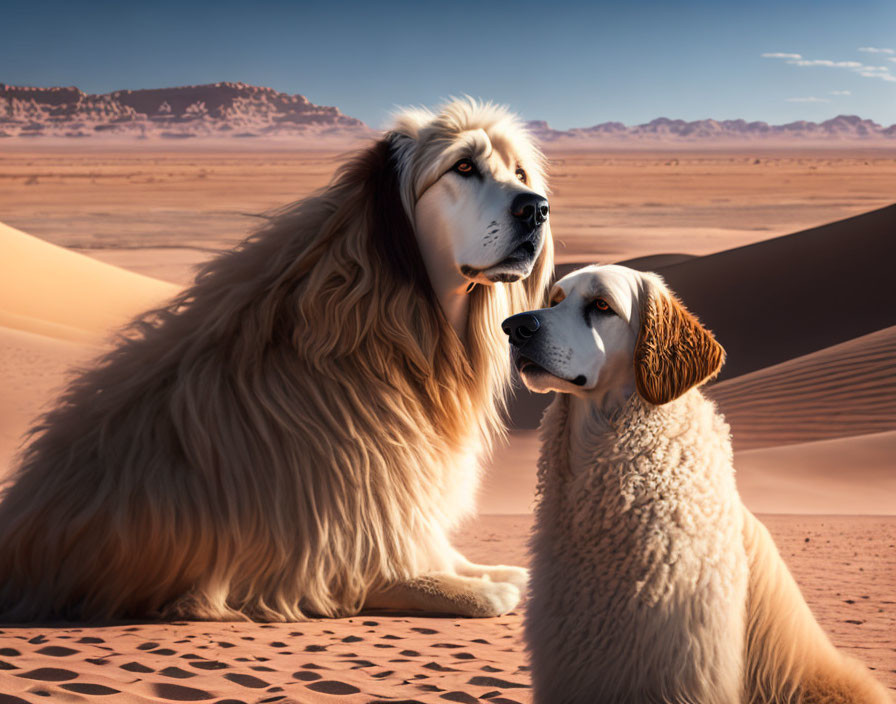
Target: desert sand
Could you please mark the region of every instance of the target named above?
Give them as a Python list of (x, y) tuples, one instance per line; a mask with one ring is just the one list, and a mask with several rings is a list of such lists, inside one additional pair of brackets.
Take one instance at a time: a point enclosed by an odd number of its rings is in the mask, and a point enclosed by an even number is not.
[(180, 290), (179, 286), (123, 270), (48, 243), (0, 223), (0, 325), (56, 338), (88, 343), (100, 341), (122, 322), (174, 295)]
[[(502, 704), (531, 702), (530, 678), (521, 637), (522, 609), (498, 619), (474, 620), (370, 613), (347, 619), (313, 621), (296, 624), (207, 623), (132, 623), (86, 627), (75, 624), (18, 627), (0, 626), (0, 691), (8, 695), (3, 704), (52, 700), (152, 702), (188, 701), (243, 702), (496, 702)], [(892, 632), (896, 629), (892, 584), (896, 562), (894, 521), (877, 517), (763, 516), (816, 615), (837, 646), (865, 661), (890, 688), (896, 686)], [(458, 543), (472, 559), (526, 563), (525, 539), (532, 519), (520, 516), (483, 516), (464, 530)]]
[[(676, 152), (550, 153), (552, 219), (560, 261), (620, 261), (649, 255), (679, 253), (703, 256), (852, 216), (891, 204), (896, 176), (896, 150), (877, 149), (800, 152), (760, 149), (748, 152)], [(134, 148), (125, 152), (113, 149), (41, 148), (32, 143), (13, 147), (6, 142), (0, 156), (0, 221), (59, 245), (89, 252), (92, 256), (170, 281), (187, 283), (192, 265), (241, 240), (257, 224), (259, 215), (298, 199), (325, 184), (344, 154), (279, 150), (225, 150), (158, 151), (158, 147)]]
[[(837, 644), (860, 657), (896, 689), (896, 484), (896, 318), (885, 296), (868, 301), (892, 262), (896, 209), (891, 206), (896, 154), (853, 152), (553, 154), (552, 220), (562, 263), (625, 261), (660, 271), (719, 336), (730, 352), (726, 376), (708, 389), (733, 426), (739, 487), (747, 505), (764, 516), (816, 615)], [(337, 154), (281, 152), (53, 151), (32, 148), (0, 154), (0, 371), (0, 477), (6, 475), (31, 420), (51, 403), (71, 372), (106, 350), (116, 330), (144, 309), (162, 304), (191, 280), (196, 266), (245, 237), (265, 214), (322, 186), (342, 158)], [(381, 614), (289, 625), (145, 623), (0, 627), (0, 702), (71, 701), (353, 701), (530, 701), (528, 672), (520, 638), (523, 607), (514, 615), (482, 621)], [(488, 462), (480, 498), (481, 515), (463, 529), (459, 542), (473, 560), (523, 563), (535, 492), (537, 402), (517, 402), (514, 429)]]

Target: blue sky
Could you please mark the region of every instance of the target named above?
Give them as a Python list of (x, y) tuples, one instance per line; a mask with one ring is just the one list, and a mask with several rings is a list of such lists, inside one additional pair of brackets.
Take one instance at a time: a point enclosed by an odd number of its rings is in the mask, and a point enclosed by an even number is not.
[[(567, 2), (555, 0), (500, 2), (457, 0), (376, 3), (341, 0), (314, 3), (274, 1), (112, 2), (4, 0), (0, 25), (0, 82), (30, 85), (75, 85), (91, 93), (233, 80), (304, 94), (316, 104), (334, 105), (374, 126), (383, 126), (396, 105), (437, 103), (441, 98), (464, 93), (508, 104), (528, 119), (544, 119), (560, 129), (614, 120), (632, 124), (658, 117), (766, 120), (775, 124), (799, 119), (822, 120), (841, 113), (856, 114), (887, 124), (896, 123), (896, 3), (892, 0), (794, 0), (735, 2)], [(859, 49), (889, 49), (895, 53), (863, 51)]]

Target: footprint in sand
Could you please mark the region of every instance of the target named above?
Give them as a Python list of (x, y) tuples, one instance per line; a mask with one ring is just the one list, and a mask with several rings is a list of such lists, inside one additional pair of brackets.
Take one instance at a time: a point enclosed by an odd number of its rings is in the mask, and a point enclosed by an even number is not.
[(362, 690), (354, 686), (343, 682), (332, 680), (323, 680), (306, 685), (306, 687), (314, 691), (334, 695), (348, 695), (358, 693)]
[(120, 690), (109, 687), (103, 685), (87, 683), (69, 683), (60, 685), (63, 689), (80, 694), (99, 696), (116, 694), (120, 693)]
[(166, 683), (151, 683), (150, 686), (154, 694), (162, 698), (177, 701), (199, 701), (213, 698), (214, 695), (206, 691), (181, 685)]
[[(479, 700), (467, 693), (459, 691), (454, 691), (452, 692), (447, 692), (440, 695), (440, 698), (448, 701), (459, 702), (462, 704), (477, 704)], [(494, 701), (493, 699), (489, 701)]]
[(0, 693), (0, 704), (30, 704), (26, 700), (10, 695)]
[(214, 670), (225, 669), (231, 666), (227, 664), (219, 661), (211, 661), (203, 660), (201, 661), (194, 661), (189, 663), (191, 667), (206, 670)]
[(475, 676), (468, 681), (468, 684), (487, 687), (510, 688), (530, 688), (531, 685), (513, 682), (493, 677), (479, 676)]
[(78, 651), (74, 649), (61, 646), (47, 646), (36, 651), (37, 654), (45, 655), (55, 657), (63, 657), (78, 653)]
[(264, 680), (255, 677), (251, 675), (234, 673), (224, 674), (224, 678), (248, 688), (263, 688), (268, 686), (271, 684)]
[(357, 669), (362, 668), (371, 667), (375, 666), (375, 663), (368, 660), (358, 659), (348, 660), (356, 666), (351, 669)]
[(69, 670), (58, 668), (40, 668), (16, 675), (21, 678), (52, 682), (57, 682), (75, 679), (79, 676), (78, 673)]
[(424, 668), (432, 670), (439, 672), (457, 672), (457, 669), (444, 666), (440, 665), (435, 662), (431, 662), (423, 665)]
[(159, 674), (172, 678), (183, 679), (195, 677), (196, 673), (189, 672), (173, 666), (159, 671)]

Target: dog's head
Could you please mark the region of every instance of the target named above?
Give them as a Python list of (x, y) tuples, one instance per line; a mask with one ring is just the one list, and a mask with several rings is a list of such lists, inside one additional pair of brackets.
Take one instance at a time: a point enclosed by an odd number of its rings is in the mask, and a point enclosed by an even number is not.
[(636, 390), (648, 402), (656, 405), (667, 403), (717, 374), (724, 362), (724, 350), (713, 337), (667, 288), (660, 277), (619, 266), (587, 266), (556, 282), (551, 292), (551, 307), (511, 316), (501, 324), (510, 339), (515, 363), (525, 384), (534, 391), (547, 392), (553, 390), (585, 396), (626, 397)]
[(402, 201), (413, 223), (421, 253), (430, 275), (443, 271), (460, 285), (472, 282), (487, 284), (517, 281), (529, 277), (549, 238), (548, 221), (549, 211), (542, 157), (517, 119), (502, 108), (469, 100), (455, 100), (442, 107), (438, 113), (421, 110), (406, 111), (398, 116), (390, 138), (400, 177)]

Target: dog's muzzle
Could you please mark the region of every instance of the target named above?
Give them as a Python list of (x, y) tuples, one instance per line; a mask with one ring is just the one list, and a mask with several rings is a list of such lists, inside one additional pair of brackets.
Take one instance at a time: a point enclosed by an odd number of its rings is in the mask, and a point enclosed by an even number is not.
[(530, 340), (537, 332), (541, 326), (539, 319), (534, 315), (530, 313), (520, 313), (505, 319), (502, 324), (502, 329), (514, 346), (520, 347)]
[(585, 375), (579, 375), (573, 379), (569, 379), (550, 370), (551, 364), (546, 360), (541, 348), (540, 339), (538, 334), (542, 327), (541, 321), (535, 314), (526, 312), (509, 317), (502, 322), (502, 330), (508, 337), (513, 349), (513, 358), (515, 366), (520, 374), (546, 374), (578, 386), (584, 386), (587, 382)]
[(547, 220), (549, 215), (549, 203), (546, 198), (535, 193), (523, 193), (516, 196), (511, 204), (511, 214), (517, 223), (524, 225), (527, 231), (532, 231), (544, 224)]

